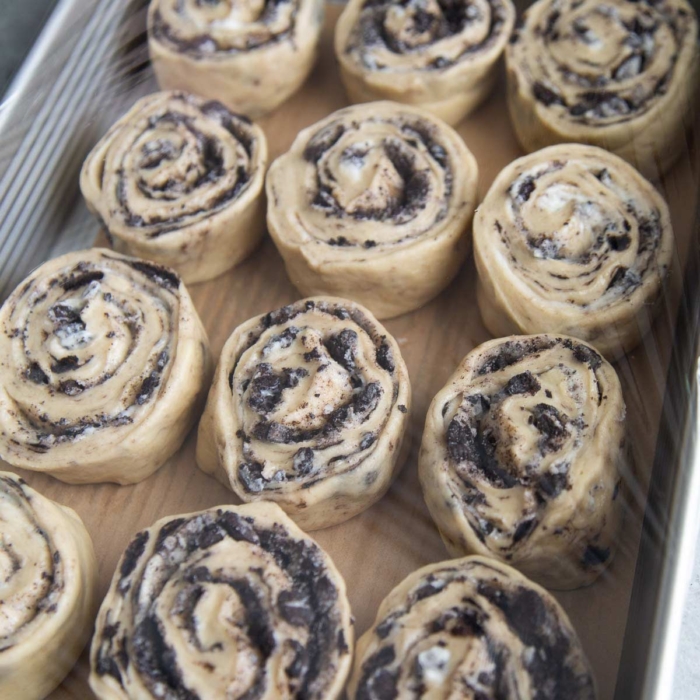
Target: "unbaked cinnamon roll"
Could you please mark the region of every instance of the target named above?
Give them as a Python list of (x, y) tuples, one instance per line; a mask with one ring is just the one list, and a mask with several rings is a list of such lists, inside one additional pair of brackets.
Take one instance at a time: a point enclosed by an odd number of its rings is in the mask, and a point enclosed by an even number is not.
[(457, 123), (477, 107), (490, 93), (496, 78), (497, 62), (512, 32), (516, 12), (509, 0), (351, 0), (338, 20), (335, 35), (335, 51), (340, 63), (342, 78), (351, 101), (358, 102), (387, 99), (423, 107), (451, 124)]
[(567, 615), (551, 595), (508, 566), (480, 557), (468, 557), (427, 566), (411, 574), (390, 593), (381, 604), (374, 626), (358, 640), (349, 690), (350, 700), (387, 700), (393, 698), (462, 698), (512, 700), (595, 700), (596, 690), (591, 668)]
[(150, 475), (179, 448), (198, 415), (210, 375), (210, 360), (207, 337), (186, 288), (172, 270), (100, 248), (66, 254), (39, 267), (13, 292), (0, 311), (0, 455), (15, 467), (45, 472), (70, 483), (116, 482), (121, 484), (134, 483)]
[(569, 589), (592, 583), (611, 562), (622, 513), (621, 480), (625, 465), (624, 436), (625, 405), (616, 371), (591, 346), (569, 337), (547, 335), (513, 337), (486, 342), (467, 355), (443, 389), (434, 398), (428, 411), (419, 460), (419, 475), (426, 502), (450, 555), (482, 554), (507, 562), (548, 588)]
[(353, 630), (344, 581), (328, 555), (274, 504), (262, 503), (233, 507), (221, 507), (187, 515), (164, 518), (136, 535), (123, 554), (99, 614), (91, 651), (91, 687), (100, 700), (141, 700), (161, 698), (212, 700), (290, 700), (294, 698), (333, 700), (341, 695), (351, 665)]
[(28, 486), (24, 480), (9, 472), (0, 472), (0, 697), (4, 700), (42, 700), (59, 684), (72, 668), (89, 638), (96, 606), (97, 566), (91, 539), (80, 518), (75, 512), (46, 498)]
[(267, 143), (263, 131), (245, 117), (232, 113), (219, 102), (206, 100), (181, 92), (160, 92), (143, 98), (109, 130), (88, 156), (81, 172), (80, 187), (90, 209), (99, 216), (115, 249), (175, 268), (186, 283), (201, 282), (220, 275), (248, 257), (262, 238), (265, 228), (264, 199), (262, 191), (267, 161)]
[(700, 62), (697, 19), (694, 10), (686, 0), (540, 0), (529, 8), (506, 50), (509, 108), (517, 136), (525, 149), (531, 151), (556, 143), (571, 141), (601, 146), (621, 156), (649, 175), (657, 175), (667, 169), (686, 148), (685, 133), (691, 123), (691, 111), (698, 89)]
[(655, 188), (623, 160), (596, 147), (568, 144), (548, 148), (512, 162), (499, 174), (479, 208), (474, 223), (474, 254), (479, 277), (478, 301), (484, 323), (495, 337), (518, 333), (551, 332), (572, 335), (591, 343), (606, 356), (615, 356), (636, 346), (653, 318), (671, 262), (674, 240), (668, 207)]
[(469, 243), (467, 234), (476, 201), (477, 163), (459, 135), (443, 122), (424, 111), (386, 101), (342, 109), (299, 133), (290, 150), (271, 165), (266, 181), (268, 229), (285, 262), (291, 282), (305, 295), (330, 294), (353, 299), (368, 307), (378, 318), (388, 318), (418, 308), (438, 294), (453, 278), (467, 254)]
[(273, 110), (300, 88), (313, 67), (323, 22), (324, 0), (179, 0), (151, 0), (148, 16), (149, 53), (160, 88), (184, 90), (222, 102), (237, 112), (256, 117)]
[(321, 297), (299, 301), (263, 316), (253, 318), (237, 328), (224, 346), (198, 435), (197, 462), (201, 469), (213, 475), (245, 501), (275, 501), (307, 531), (341, 523), (372, 505), (385, 493), (400, 465), (399, 453), (408, 420), (411, 396), (408, 374), (396, 342), (365, 308), (346, 300)]

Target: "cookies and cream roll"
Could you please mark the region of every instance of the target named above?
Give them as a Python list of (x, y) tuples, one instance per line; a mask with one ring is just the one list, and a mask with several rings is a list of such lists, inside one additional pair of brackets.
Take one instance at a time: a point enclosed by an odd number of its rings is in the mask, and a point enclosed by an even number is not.
[(389, 593), (380, 606), (375, 623), (358, 641), (349, 688), (349, 700), (388, 700), (394, 698), (462, 698), (512, 700), (596, 700), (596, 689), (591, 667), (568, 617), (553, 596), (509, 566), (482, 557), (472, 556), (430, 565), (414, 572)]
[(59, 684), (72, 668), (89, 638), (96, 608), (97, 566), (91, 539), (79, 516), (72, 510), (56, 503), (38, 493), (19, 477), (9, 472), (0, 472), (0, 697), (4, 700), (42, 700)]
[(648, 175), (655, 176), (667, 169), (687, 147), (685, 133), (692, 123), (692, 106), (695, 101), (700, 74), (697, 16), (687, 0), (539, 0), (529, 8), (506, 49), (509, 110), (518, 139), (528, 152), (553, 144), (572, 141), (601, 146), (623, 157)]
[(183, 90), (222, 102), (235, 111), (255, 118), (273, 110), (298, 90), (306, 79), (315, 62), (324, 14), (324, 0), (161, 0), (151, 0), (148, 15), (148, 40), (150, 57), (159, 86), (165, 90)]
[(40, 266), (11, 294), (0, 311), (0, 456), (15, 467), (44, 472), (69, 483), (115, 482), (123, 484), (138, 482), (157, 470), (179, 447), (197, 418), (211, 373), (208, 341), (189, 294), (177, 275), (170, 269), (98, 248), (65, 254)]
[(97, 619), (92, 645), (90, 686), (100, 700), (142, 700), (161, 698), (249, 700), (333, 700), (340, 696), (352, 663), (353, 630), (344, 581), (328, 555), (273, 503), (256, 503), (237, 507), (225, 506), (186, 515), (163, 518), (134, 537), (121, 559)]
[(201, 469), (214, 475), (244, 501), (274, 500), (307, 531), (341, 523), (371, 506), (385, 493), (401, 464), (400, 451), (409, 416), (411, 395), (408, 373), (396, 342), (365, 308), (342, 299), (320, 297), (302, 300), (238, 326), (224, 346), (199, 429), (196, 460)]
[(514, 161), (498, 175), (475, 216), (473, 234), (475, 259), (479, 277), (478, 301), (484, 323), (494, 337), (520, 333), (553, 332), (576, 336), (593, 344), (602, 354), (612, 357), (637, 345), (653, 318), (671, 262), (674, 240), (668, 207), (657, 190), (631, 166), (613, 154), (591, 146), (568, 144), (550, 147)]
[(619, 491), (625, 466), (624, 429), (625, 407), (619, 380), (613, 368), (591, 346), (569, 337), (550, 335), (516, 336), (489, 341), (469, 353), (430, 404), (419, 459), (419, 475), (425, 499), (450, 555), (481, 554), (509, 563), (544, 586), (568, 590), (593, 582), (612, 560), (623, 506)]
[(335, 33), (335, 51), (341, 67), (341, 76), (351, 101), (358, 102), (387, 99), (423, 107), (450, 124), (459, 122), (479, 105), (490, 93), (497, 75), (497, 63), (511, 34), (515, 18), (515, 10), (510, 0), (378, 0), (351, 0), (338, 20)]
[(439, 119), (422, 110), (385, 101), (343, 108), (299, 133), (290, 150), (272, 163), (266, 179), (268, 229), (286, 264), (291, 281), (305, 295), (330, 294), (353, 299), (368, 307), (378, 318), (388, 318), (418, 308), (438, 294), (453, 278), (469, 250), (468, 231), (475, 205), (478, 171), (475, 159), (458, 134)]
[(233, 113), (217, 101), (204, 99), (181, 92), (163, 92), (145, 96), (109, 130), (88, 156), (81, 172), (80, 187), (90, 209), (100, 217), (114, 249), (175, 268), (185, 283), (201, 282), (219, 275), (247, 258), (262, 238), (265, 228), (263, 185), (267, 161), (267, 143), (263, 131), (245, 117)]

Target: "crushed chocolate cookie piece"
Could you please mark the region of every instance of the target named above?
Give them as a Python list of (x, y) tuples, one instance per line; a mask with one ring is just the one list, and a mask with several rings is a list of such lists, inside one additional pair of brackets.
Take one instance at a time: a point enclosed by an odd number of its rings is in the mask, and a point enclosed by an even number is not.
[(475, 436), (470, 427), (462, 424), (458, 418), (454, 418), (450, 423), (446, 434), (447, 450), (452, 460), (458, 463), (469, 462), (498, 488), (509, 488), (517, 484), (516, 479), (498, 465), (495, 455), (495, 447), (484, 435), (481, 431), (477, 430)]
[(552, 471), (542, 474), (537, 485), (540, 492), (545, 498), (555, 498), (563, 491), (569, 489), (568, 470), (568, 465), (560, 465), (556, 471)]
[(527, 371), (516, 375), (509, 380), (504, 390), (507, 395), (511, 396), (519, 394), (535, 395), (541, 388), (539, 381), (534, 377), (530, 371)]
[(305, 448), (300, 448), (295, 454), (293, 460), (293, 464), (295, 472), (302, 476), (305, 476), (312, 472), (314, 467), (314, 453), (313, 449), (307, 447)]
[(514, 545), (529, 536), (534, 529), (537, 523), (536, 518), (531, 518), (520, 522), (514, 532), (512, 541)]
[(76, 380), (71, 379), (59, 382), (58, 389), (59, 392), (71, 397), (76, 396), (82, 393), (86, 388), (84, 384)]
[(332, 238), (328, 239), (328, 244), (334, 246), (344, 247), (352, 245), (346, 237), (342, 236), (338, 236), (337, 238)]
[(553, 90), (545, 85), (540, 81), (536, 81), (532, 86), (533, 94), (536, 100), (547, 106), (558, 105), (565, 105), (563, 98)]
[(594, 349), (567, 339), (563, 341), (563, 346), (572, 351), (575, 359), (580, 362), (588, 364), (592, 371), (596, 371), (602, 364), (602, 358)]
[(99, 281), (103, 279), (104, 273), (100, 271), (90, 271), (86, 272), (78, 271), (65, 278), (61, 283), (62, 288), (66, 291), (73, 291), (89, 284), (94, 281)]
[(148, 278), (163, 288), (168, 289), (178, 289), (180, 284), (180, 278), (175, 272), (163, 266), (153, 263), (149, 263), (142, 261), (127, 261), (132, 268), (142, 273)]
[(345, 131), (345, 127), (341, 124), (337, 123), (333, 123), (321, 131), (314, 135), (307, 145), (304, 151), (303, 156), (305, 160), (312, 163), (316, 163), (326, 151), (330, 149), (341, 137)]
[(284, 390), (297, 386), (301, 378), (308, 376), (308, 371), (302, 368), (284, 368), (278, 375), (269, 363), (260, 363), (257, 367), (248, 388), (248, 404), (253, 410), (262, 415), (268, 414), (274, 410), (281, 401)]
[(48, 312), (48, 316), (51, 321), (58, 326), (77, 323), (82, 323), (80, 311), (68, 305), (59, 303), (51, 307)]
[(51, 371), (56, 374), (66, 373), (67, 372), (79, 368), (79, 358), (74, 355), (70, 355), (55, 361), (51, 366)]
[(554, 345), (555, 341), (544, 337), (539, 337), (523, 341), (508, 341), (504, 343), (493, 353), (488, 357), (478, 369), (478, 374), (483, 375), (499, 371), (518, 362), (527, 356), (550, 348)]
[(335, 334), (328, 339), (325, 344), (330, 356), (347, 371), (352, 373), (356, 369), (355, 358), (355, 354), (357, 350), (358, 336), (354, 330), (348, 329), (344, 329), (339, 333)]
[(376, 358), (377, 362), (382, 368), (391, 373), (393, 373), (395, 369), (395, 365), (392, 350), (386, 340), (383, 340), (376, 352)]
[(548, 404), (538, 403), (531, 411), (531, 415), (529, 421), (542, 435), (540, 442), (540, 448), (544, 453), (555, 452), (561, 449), (565, 441), (569, 436), (569, 431), (567, 427), (568, 421), (568, 417), (564, 414), (560, 413), (554, 406)]
[(274, 325), (281, 325), (293, 319), (301, 313), (301, 310), (296, 309), (294, 305), (288, 305), (277, 310), (270, 312), (263, 317), (262, 323), (265, 328), (268, 328)]
[(623, 235), (615, 236), (611, 235), (607, 236), (607, 241), (611, 249), (617, 252), (627, 250), (631, 243), (631, 237), (627, 234), (621, 234)]
[(293, 626), (308, 626), (314, 621), (314, 613), (310, 606), (308, 598), (299, 591), (291, 590), (284, 590), (279, 593), (277, 604), (279, 610), (282, 617)]
[(360, 449), (363, 450), (369, 449), (376, 441), (376, 437), (373, 433), (368, 433), (363, 436), (360, 442)]
[(243, 463), (239, 465), (238, 472), (238, 478), (248, 492), (253, 493), (259, 493), (264, 490), (265, 482), (262, 474), (263, 468), (261, 464), (257, 462)]
[(381, 648), (367, 659), (362, 666), (362, 674), (357, 689), (356, 700), (393, 700), (398, 697), (397, 684), (397, 674), (385, 668), (394, 662), (396, 657), (393, 646), (386, 646)]
[(32, 362), (29, 366), (26, 371), (26, 375), (28, 379), (32, 382), (36, 384), (49, 384), (49, 378), (38, 363)]
[(134, 570), (140, 558), (143, 554), (150, 536), (146, 530), (138, 533), (130, 543), (123, 556), (120, 568), (120, 577), (121, 581), (119, 585), (120, 592), (124, 592), (122, 588), (124, 581)]
[(536, 186), (534, 178), (531, 176), (526, 176), (519, 185), (515, 194), (516, 198), (523, 203), (529, 200), (530, 197)]
[(610, 557), (611, 552), (609, 548), (603, 548), (593, 545), (589, 545), (584, 552), (583, 561), (584, 566), (589, 567), (593, 567), (602, 565), (606, 563)]

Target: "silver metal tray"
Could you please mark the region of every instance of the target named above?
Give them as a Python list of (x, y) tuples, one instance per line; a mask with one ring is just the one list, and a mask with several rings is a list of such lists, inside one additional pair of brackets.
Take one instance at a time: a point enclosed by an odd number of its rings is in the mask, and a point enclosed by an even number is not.
[[(61, 0), (0, 108), (0, 298), (1, 302), (34, 266), (60, 253), (91, 246), (98, 228), (84, 206), (78, 187), (78, 174), (86, 153), (108, 126), (139, 97), (155, 89), (145, 42), (145, 0)], [(660, 700), (673, 697), (673, 679), (685, 594), (692, 571), (700, 505), (700, 468), (697, 450), (698, 422), (698, 367), (700, 315), (700, 247), (697, 234), (700, 218), (696, 217), (690, 244), (677, 269), (683, 270), (678, 309), (668, 304), (661, 319), (673, 341), (670, 364), (659, 362), (653, 341), (639, 349), (648, 354), (650, 368), (664, 397), (655, 456), (649, 478), (648, 497), (638, 505), (637, 517), (643, 520), (614, 700)]]

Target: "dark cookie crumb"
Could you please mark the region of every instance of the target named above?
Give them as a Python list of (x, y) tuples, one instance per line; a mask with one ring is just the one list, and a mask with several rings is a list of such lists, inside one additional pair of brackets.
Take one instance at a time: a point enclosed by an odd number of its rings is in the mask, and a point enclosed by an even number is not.
[(534, 377), (530, 371), (526, 371), (511, 378), (507, 384), (504, 390), (507, 395), (511, 396), (519, 394), (526, 394), (533, 395), (537, 393), (541, 388), (539, 381)]

